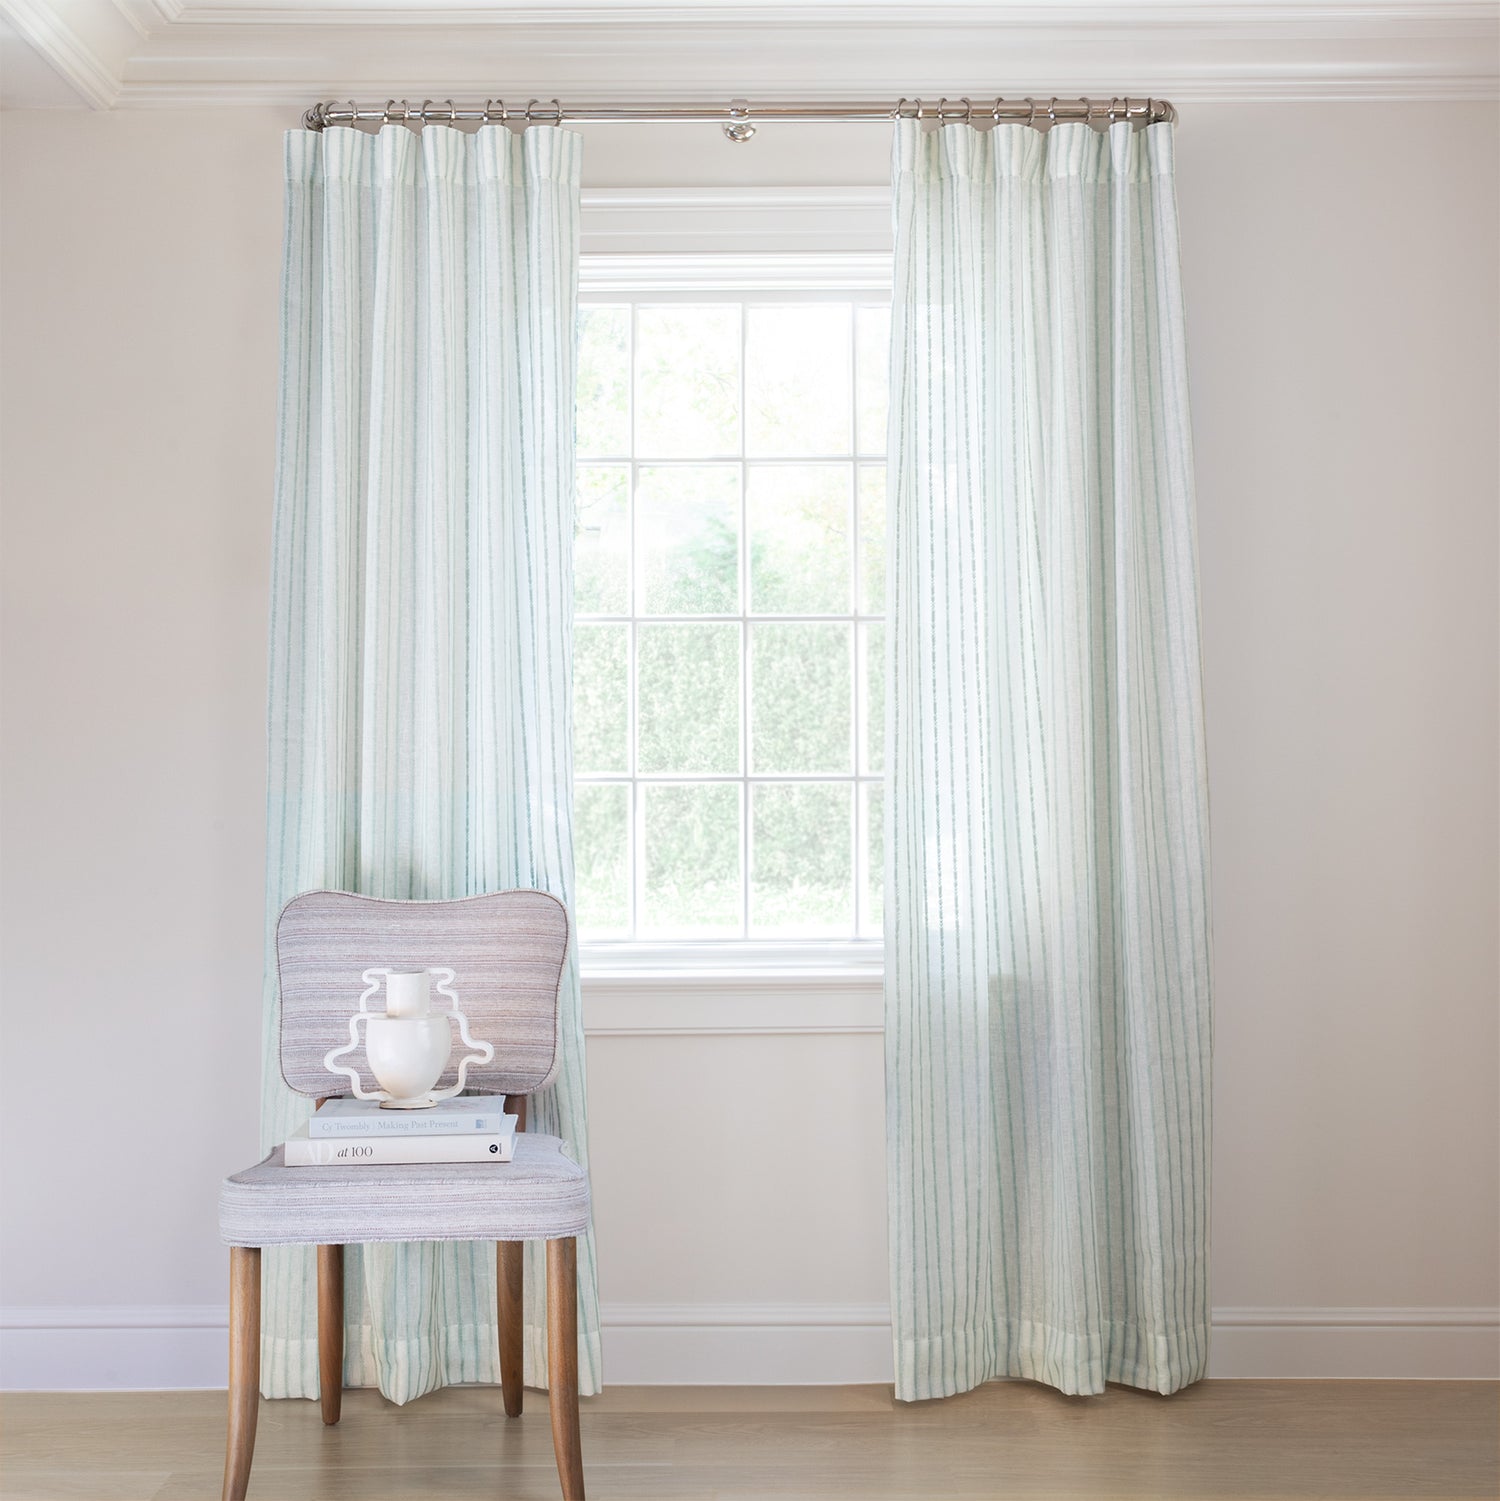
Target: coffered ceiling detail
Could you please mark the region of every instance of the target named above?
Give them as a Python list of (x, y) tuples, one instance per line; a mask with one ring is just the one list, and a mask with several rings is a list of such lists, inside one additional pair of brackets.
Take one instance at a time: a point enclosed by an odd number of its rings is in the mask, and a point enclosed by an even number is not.
[(0, 0), (0, 86), (6, 107), (124, 108), (309, 103), (321, 98), (551, 98), (637, 101), (795, 95), (824, 98), (1076, 93), (1158, 95), (1177, 100), (1401, 100), (1492, 99), (1500, 95), (1500, 5), (1491, 0), (1407, 3), (1384, 0), (1228, 4), (1218, 0), (1103, 0), (1021, 4), (814, 0), (666, 0), (524, 5), (466, 0), (427, 5), (384, 0), (317, 0), (304, 4), (228, 0)]

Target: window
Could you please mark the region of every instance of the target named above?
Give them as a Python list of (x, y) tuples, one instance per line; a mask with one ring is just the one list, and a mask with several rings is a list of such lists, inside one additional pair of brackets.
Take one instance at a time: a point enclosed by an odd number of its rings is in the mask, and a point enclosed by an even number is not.
[(578, 419), (577, 617), (575, 630), (577, 907), (583, 940), (684, 941), (860, 940), (880, 937), (885, 431), (888, 306), (874, 294), (652, 295), (586, 302), (581, 310)]

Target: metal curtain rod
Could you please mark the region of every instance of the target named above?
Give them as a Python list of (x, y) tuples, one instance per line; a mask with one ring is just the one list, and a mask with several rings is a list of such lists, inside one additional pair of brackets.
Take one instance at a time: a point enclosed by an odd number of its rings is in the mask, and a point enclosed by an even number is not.
[(387, 100), (383, 105), (333, 101), (317, 103), (305, 112), (303, 123), (308, 130), (367, 122), (424, 124), (513, 123), (561, 124), (565, 121), (631, 123), (719, 122), (729, 140), (748, 141), (760, 121), (800, 122), (929, 119), (942, 123), (982, 123), (1019, 122), (1034, 126), (1064, 122), (1131, 121), (1147, 124), (1176, 121), (1177, 113), (1170, 101), (1142, 97), (1011, 99), (997, 96), (993, 99), (902, 99), (893, 104), (882, 102), (779, 101), (752, 105), (747, 99), (735, 99), (726, 104), (708, 102), (563, 105), (558, 99), (530, 99), (523, 108), (494, 99), (477, 102)]

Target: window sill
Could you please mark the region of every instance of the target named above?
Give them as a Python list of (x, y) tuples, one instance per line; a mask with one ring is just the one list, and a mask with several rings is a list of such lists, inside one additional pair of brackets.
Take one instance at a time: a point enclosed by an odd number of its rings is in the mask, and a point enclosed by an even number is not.
[(869, 940), (865, 943), (780, 945), (749, 944), (583, 945), (581, 956), (584, 1027), (588, 1037), (632, 1036), (880, 1034), (883, 1030), (883, 944)]
[(671, 984), (709, 980), (775, 980), (868, 979), (879, 982), (883, 973), (884, 945), (880, 939), (857, 940), (620, 942), (584, 942), (580, 944), (581, 971), (586, 981), (649, 978)]

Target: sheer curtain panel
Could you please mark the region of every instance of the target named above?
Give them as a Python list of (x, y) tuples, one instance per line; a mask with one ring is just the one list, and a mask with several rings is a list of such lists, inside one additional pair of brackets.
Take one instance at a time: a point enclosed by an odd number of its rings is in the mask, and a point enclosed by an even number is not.
[(893, 1315), (898, 1396), (911, 1400), (954, 1393), (1000, 1375), (1036, 1379), (1071, 1393), (1100, 1392), (1107, 1380), (1168, 1392), (1202, 1377), (1207, 1356), (1210, 991), (1206, 808), (1192, 484), (1170, 126), (938, 128), (899, 123), (895, 141), (896, 239), (891, 422), (890, 672), (887, 888), (887, 1058)]
[[(571, 701), (574, 386), (580, 135), (553, 127), (511, 130), (389, 127), (373, 135), (346, 128), (288, 133), (281, 398), (271, 628), (268, 931), (283, 903), (303, 889), (330, 888), (389, 898), (437, 899), (527, 885), (572, 901)], [(375, 1386), (397, 1403), (447, 1383), (498, 1381), (494, 1247), (491, 1243), (351, 1246), (346, 1261), (346, 1384)], [(317, 1395), (316, 1272), (310, 1249), (266, 1252), (262, 1384), (267, 1397)], [(584, 1062), (575, 953), (564, 972), (560, 1076), (530, 1103), (533, 1127), (561, 1135), (586, 1163)], [(264, 1145), (277, 1144), (309, 1115), (310, 1103), (282, 1086), (276, 1064), (275, 979), (267, 975)], [(600, 1362), (592, 1237), (580, 1238), (580, 1390), (598, 1390)], [(526, 1381), (546, 1385), (540, 1257), (527, 1261)]]

